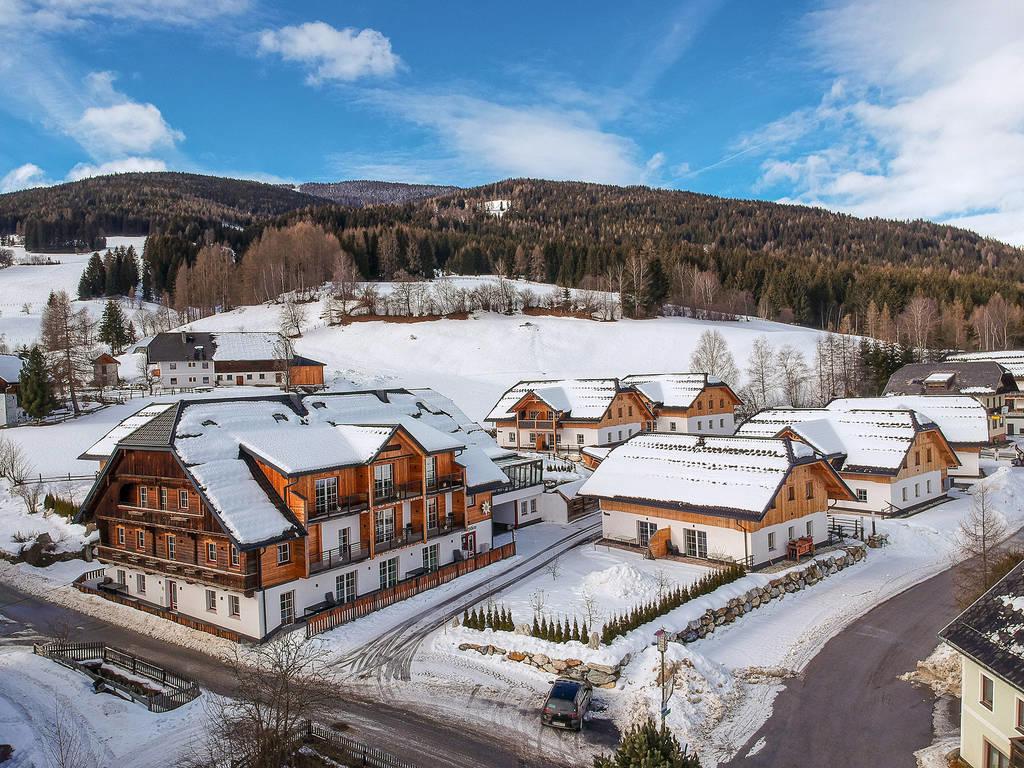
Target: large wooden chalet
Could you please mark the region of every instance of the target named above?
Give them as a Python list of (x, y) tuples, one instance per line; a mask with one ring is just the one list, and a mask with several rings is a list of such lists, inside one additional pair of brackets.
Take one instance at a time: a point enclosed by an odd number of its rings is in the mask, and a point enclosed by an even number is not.
[(491, 544), (491, 495), (509, 482), (478, 443), (485, 433), (467, 433), (457, 419), (437, 408), (437, 398), (402, 390), (379, 392), (186, 401), (149, 407), (131, 426), (103, 439), (86, 454), (105, 464), (79, 515), (96, 523), (100, 534), (99, 555), (108, 582), (103, 588), (142, 605), (158, 607), (196, 626), (221, 628), (239, 636), (258, 639), (309, 614), (398, 586), (399, 582), (490, 550)]
[(740, 400), (726, 384), (704, 374), (669, 374), (633, 375), (620, 380), (615, 378), (522, 381), (505, 392), (485, 419), (494, 426), (499, 446), (581, 456), (585, 447), (617, 445), (642, 432), (654, 431), (708, 434), (732, 434), (735, 428), (734, 411)]

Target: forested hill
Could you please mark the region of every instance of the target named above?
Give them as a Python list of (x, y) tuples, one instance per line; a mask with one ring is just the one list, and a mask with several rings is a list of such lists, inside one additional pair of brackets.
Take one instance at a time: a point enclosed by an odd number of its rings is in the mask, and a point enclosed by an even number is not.
[(403, 204), (458, 191), (458, 187), (426, 184), (412, 184), (366, 180), (353, 180), (328, 183), (314, 182), (304, 183), (298, 186), (299, 191), (322, 198), (341, 205), (357, 207), (367, 205), (394, 204)]
[(287, 187), (251, 181), (175, 172), (128, 173), (96, 177), (69, 183), (0, 195), (0, 233), (23, 233), (29, 248), (36, 250), (100, 247), (104, 235), (135, 234), (191, 228), (201, 233), (209, 228), (219, 231), (244, 228), (256, 222), (303, 207), (323, 204), (323, 200)]

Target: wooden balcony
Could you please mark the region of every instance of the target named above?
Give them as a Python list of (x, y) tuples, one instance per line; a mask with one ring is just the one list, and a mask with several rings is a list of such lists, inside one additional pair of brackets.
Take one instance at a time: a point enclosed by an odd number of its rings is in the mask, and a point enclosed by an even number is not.
[(135, 525), (142, 524), (172, 529), (176, 528), (189, 531), (204, 531), (204, 515), (183, 510), (146, 508), (128, 504), (120, 503), (113, 508), (99, 513), (98, 518), (118, 521)]
[(100, 545), (98, 554), (100, 561), (107, 563), (119, 563), (130, 567), (157, 572), (167, 577), (198, 582), (245, 592), (258, 588), (258, 580), (254, 560), (251, 572), (240, 572), (234, 573), (211, 569), (200, 565), (174, 560), (168, 560), (151, 555)]
[(401, 484), (392, 484), (381, 486), (375, 486), (373, 497), (373, 505), (378, 506), (390, 504), (399, 501), (424, 495), (423, 494), (423, 484), (419, 481), (414, 481)]
[(453, 517), (450, 517), (436, 526), (427, 528), (427, 540), (446, 535), (456, 531), (465, 529), (464, 525), (457, 524)]
[(551, 431), (555, 429), (555, 420), (519, 420), (516, 424), (517, 428), (522, 430)]
[(367, 559), (370, 553), (368, 545), (363, 542), (337, 548), (320, 553), (318, 560), (311, 560), (309, 566), (310, 574), (318, 573)]
[(450, 490), (462, 487), (465, 483), (461, 473), (453, 473), (451, 474), (441, 475), (437, 476), (432, 479), (428, 477), (426, 481), (426, 489), (428, 494)]
[(1010, 768), (1024, 768), (1024, 737), (1010, 739)]
[(337, 506), (321, 511), (314, 509), (309, 519), (310, 522), (314, 522), (357, 514), (364, 512), (369, 508), (369, 495), (364, 493), (354, 495), (339, 499)]

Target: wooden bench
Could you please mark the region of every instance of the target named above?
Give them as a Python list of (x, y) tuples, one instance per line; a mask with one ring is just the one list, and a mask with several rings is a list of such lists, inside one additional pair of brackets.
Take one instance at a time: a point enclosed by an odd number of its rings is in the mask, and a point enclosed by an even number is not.
[(787, 558), (799, 562), (804, 555), (814, 555), (814, 545), (813, 538), (809, 537), (801, 537), (787, 542)]

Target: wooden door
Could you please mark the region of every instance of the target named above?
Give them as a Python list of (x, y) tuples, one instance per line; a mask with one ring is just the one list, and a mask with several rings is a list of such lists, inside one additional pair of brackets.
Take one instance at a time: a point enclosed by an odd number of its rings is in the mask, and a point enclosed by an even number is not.
[(175, 581), (167, 580), (168, 598), (168, 606), (171, 611), (176, 611), (178, 606), (177, 585)]
[(244, 380), (243, 376), (239, 375), (236, 375), (236, 382), (235, 380), (236, 385), (240, 386), (244, 384)]

